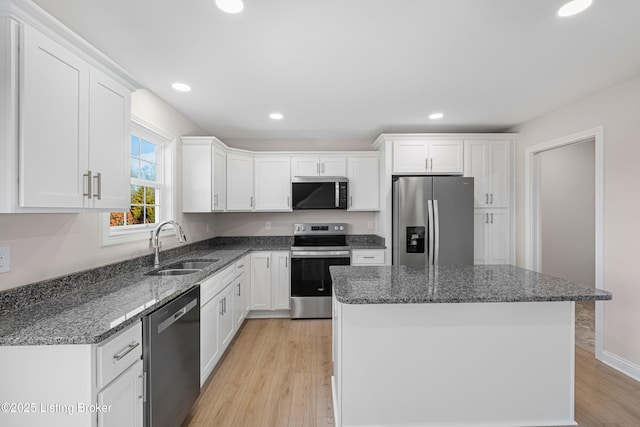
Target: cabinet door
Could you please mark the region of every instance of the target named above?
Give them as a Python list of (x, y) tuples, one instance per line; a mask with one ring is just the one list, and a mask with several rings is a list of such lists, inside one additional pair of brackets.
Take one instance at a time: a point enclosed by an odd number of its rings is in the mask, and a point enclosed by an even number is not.
[(485, 264), (486, 242), (486, 238), (485, 233), (487, 232), (486, 228), (488, 225), (488, 213), (484, 210), (480, 210), (476, 209), (474, 212), (474, 264)]
[(183, 143), (182, 148), (182, 171), (183, 193), (183, 212), (210, 212), (212, 208), (212, 184), (211, 180), (212, 172), (211, 168), (212, 164), (211, 160), (212, 150), (211, 144), (207, 143)]
[(130, 186), (129, 151), (131, 128), (131, 122), (130, 91), (126, 88), (98, 70), (91, 68), (90, 73), (89, 140), (89, 168), (92, 172), (92, 198), (88, 206), (101, 209), (128, 210), (130, 206)]
[(218, 333), (220, 350), (222, 353), (226, 349), (233, 338), (235, 329), (234, 328), (235, 323), (234, 318), (234, 293), (235, 287), (230, 284), (221, 292), (220, 296), (216, 298), (218, 301), (218, 306), (220, 310), (220, 314), (218, 320)]
[(272, 257), (274, 265), (272, 271), (272, 309), (278, 310), (285, 309), (290, 309), (290, 252), (273, 252)]
[(234, 314), (234, 329), (237, 331), (240, 327), (244, 319), (244, 311), (245, 307), (244, 298), (244, 293), (245, 291), (244, 286), (245, 280), (244, 282), (245, 273), (243, 273), (235, 280), (233, 284), (234, 300), (233, 310)]
[(267, 310), (271, 308), (271, 256), (270, 252), (255, 252), (251, 254), (251, 309), (258, 310)]
[(97, 404), (101, 406), (106, 404), (110, 411), (98, 411), (98, 427), (119, 427), (124, 426), (139, 427), (143, 427), (143, 364), (142, 359), (138, 361), (97, 394)]
[(489, 199), (489, 184), (488, 179), (490, 164), (489, 166), (488, 141), (484, 140), (472, 140), (470, 141), (465, 141), (464, 152), (465, 157), (464, 166), (464, 176), (474, 178), (474, 207), (487, 207)]
[(489, 146), (488, 155), (490, 159), (490, 168), (487, 173), (490, 184), (490, 194), (489, 199), (490, 207), (510, 207), (511, 181), (511, 150), (510, 141), (490, 141)]
[(320, 175), (323, 176), (342, 177), (346, 176), (347, 171), (346, 164), (346, 159), (343, 157), (329, 157), (325, 158), (319, 158), (320, 168)]
[(293, 157), (291, 160), (291, 173), (293, 177), (299, 177), (320, 176), (320, 165), (318, 157)]
[(254, 173), (253, 156), (231, 153), (227, 155), (227, 210), (232, 211), (252, 211), (254, 202)]
[(257, 157), (255, 160), (255, 211), (291, 211), (291, 190), (290, 161), (290, 157), (263, 157), (265, 158)]
[(212, 176), (213, 180), (212, 186), (213, 190), (213, 211), (226, 211), (226, 154), (220, 147), (214, 147), (213, 152), (213, 172)]
[(486, 241), (485, 264), (506, 264), (510, 263), (510, 213), (508, 209), (496, 209), (489, 212), (488, 224), (485, 224), (487, 230), (485, 235)]
[(348, 210), (358, 210), (371, 211), (379, 209), (379, 158), (375, 157), (349, 157), (347, 160), (347, 176), (349, 180), (348, 187), (349, 193)]
[(463, 140), (452, 140), (446, 139), (444, 140), (430, 139), (428, 146), (429, 167), (428, 171), (432, 174), (463, 174), (464, 170), (463, 165)]
[(243, 316), (246, 318), (249, 313), (251, 309), (251, 254), (244, 257), (244, 262), (246, 266), (245, 273), (243, 277), (243, 286), (244, 312)]
[(20, 83), (21, 88), (20, 109), (21, 130), (19, 159), (20, 207), (43, 207), (82, 208), (86, 199), (83, 195), (87, 187), (88, 177), (83, 176), (88, 170), (89, 65), (61, 46), (28, 25), (23, 25), (21, 54), (23, 59)]
[(426, 141), (418, 140), (411, 141), (393, 141), (393, 173), (427, 173), (427, 146)]
[(221, 355), (220, 343), (218, 328), (218, 318), (221, 312), (220, 301), (218, 297), (211, 300), (201, 307), (200, 344), (200, 384), (203, 385), (214, 368)]

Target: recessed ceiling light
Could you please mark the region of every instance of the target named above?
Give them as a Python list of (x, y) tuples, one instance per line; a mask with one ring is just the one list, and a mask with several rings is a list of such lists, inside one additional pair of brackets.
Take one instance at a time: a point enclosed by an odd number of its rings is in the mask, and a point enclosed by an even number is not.
[(244, 4), (242, 0), (214, 0), (218, 8), (227, 13), (234, 14), (241, 12), (244, 8)]
[(442, 113), (434, 113), (429, 115), (429, 119), (434, 120), (440, 119), (444, 117), (444, 114)]
[(187, 84), (178, 82), (172, 84), (172, 88), (177, 91), (183, 92), (187, 92), (191, 91), (191, 87)]
[(284, 118), (283, 114), (279, 113), (272, 113), (268, 116), (272, 119), (275, 120), (280, 120)]
[(588, 8), (592, 4), (593, 0), (572, 0), (564, 5), (557, 11), (557, 15), (561, 17), (566, 17), (575, 15), (582, 12)]

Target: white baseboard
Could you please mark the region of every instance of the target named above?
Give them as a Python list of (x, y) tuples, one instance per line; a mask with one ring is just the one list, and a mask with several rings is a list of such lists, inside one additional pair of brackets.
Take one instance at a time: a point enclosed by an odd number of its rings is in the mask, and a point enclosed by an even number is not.
[(290, 310), (251, 310), (246, 318), (253, 319), (257, 319), (278, 318), (291, 318)]
[(630, 377), (635, 380), (640, 382), (640, 366), (633, 363), (613, 353), (607, 351), (603, 351), (601, 361), (611, 367)]

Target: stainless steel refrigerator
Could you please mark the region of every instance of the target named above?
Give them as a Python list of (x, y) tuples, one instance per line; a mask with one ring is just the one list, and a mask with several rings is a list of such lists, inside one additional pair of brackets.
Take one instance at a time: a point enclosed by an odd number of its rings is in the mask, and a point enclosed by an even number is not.
[(393, 265), (418, 265), (473, 264), (474, 234), (474, 183), (473, 178), (446, 176), (405, 176), (393, 178), (392, 194), (393, 200), (393, 237), (392, 260)]

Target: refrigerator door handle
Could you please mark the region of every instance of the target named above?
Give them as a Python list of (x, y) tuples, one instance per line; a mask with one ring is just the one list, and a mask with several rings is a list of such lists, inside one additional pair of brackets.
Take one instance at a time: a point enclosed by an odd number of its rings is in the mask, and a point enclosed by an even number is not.
[(428, 261), (428, 265), (434, 265), (434, 217), (433, 200), (427, 200), (428, 214), (428, 230), (429, 240)]
[(434, 210), (434, 226), (435, 230), (434, 234), (435, 248), (433, 258), (433, 264), (438, 266), (439, 260), (439, 240), (440, 242), (439, 235), (439, 209), (437, 200), (433, 200)]
[(393, 181), (393, 208), (392, 212), (393, 224), (392, 259), (392, 265), (399, 265), (400, 249), (400, 242), (399, 210), (399, 181)]

